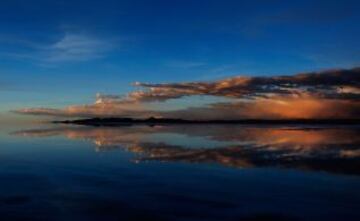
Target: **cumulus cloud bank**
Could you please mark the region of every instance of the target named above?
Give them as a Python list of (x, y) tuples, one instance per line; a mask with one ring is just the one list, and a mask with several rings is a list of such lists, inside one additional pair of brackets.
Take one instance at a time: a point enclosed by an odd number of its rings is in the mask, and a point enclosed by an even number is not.
[[(251, 118), (269, 118), (273, 119), (294, 118), (356, 118), (360, 116), (360, 68), (333, 70), (319, 72), (305, 73), (289, 76), (252, 77), (240, 76), (212, 82), (195, 82), (154, 84), (135, 82), (134, 86), (144, 88), (123, 96), (98, 94), (94, 104), (73, 106), (62, 109), (36, 108), (22, 109), (15, 112), (27, 114), (76, 117), (114, 116), (147, 117), (151, 116), (162, 117), (178, 117), (190, 119), (228, 119)], [(171, 99), (177, 99), (198, 95), (224, 97), (231, 101), (210, 104), (205, 106), (196, 106), (189, 108), (172, 111), (156, 111), (151, 109), (149, 103), (164, 102)]]
[(133, 85), (148, 88), (148, 91), (139, 91), (131, 93), (130, 97), (140, 101), (159, 101), (186, 96), (197, 95), (206, 95), (221, 96), (235, 98), (246, 98), (250, 99), (262, 97), (281, 96), (289, 95), (298, 97), (306, 95), (316, 96), (315, 97), (332, 99), (336, 98), (347, 99), (358, 99), (360, 94), (360, 68), (348, 70), (337, 70), (314, 73), (307, 73), (290, 76), (260, 77), (246, 77), (240, 76), (213, 82), (196, 82), (184, 83), (162, 84), (150, 84), (137, 82)]

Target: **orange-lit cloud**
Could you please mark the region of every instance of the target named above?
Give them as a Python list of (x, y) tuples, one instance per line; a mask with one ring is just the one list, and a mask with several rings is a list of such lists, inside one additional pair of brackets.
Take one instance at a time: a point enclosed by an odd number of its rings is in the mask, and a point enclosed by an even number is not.
[(214, 104), (208, 107), (191, 108), (183, 110), (164, 113), (163, 114), (167, 117), (177, 116), (182, 118), (199, 119), (236, 119), (240, 118), (257, 119), (293, 119), (330, 118), (350, 118), (360, 116), (360, 103), (356, 101), (333, 99), (296, 98), (274, 98), (272, 99), (263, 99), (244, 102), (244, 101), (229, 103), (220, 103)]
[[(279, 119), (298, 118), (358, 118), (360, 114), (360, 68), (345, 70), (333, 70), (320, 72), (299, 74), (291, 76), (253, 77), (240, 76), (212, 82), (197, 82), (162, 84), (150, 84), (136, 82), (134, 85), (145, 89), (132, 92), (125, 96), (111, 95), (97, 95), (95, 103), (90, 105), (80, 105), (72, 106), (62, 109), (36, 108), (17, 110), (17, 113), (40, 115), (76, 117), (91, 117), (95, 116), (106, 117), (112, 116), (129, 117), (151, 117), (149, 116), (196, 119), (229, 119), (252, 118)], [(233, 101), (215, 103), (204, 106), (198, 106), (172, 111), (160, 111), (151, 108), (151, 104), (195, 95), (213, 96), (227, 98)]]
[(148, 88), (146, 91), (137, 91), (129, 94), (130, 98), (141, 101), (159, 101), (193, 95), (207, 95), (228, 97), (237, 98), (246, 98), (269, 97), (276, 95), (284, 95), (296, 97), (300, 97), (304, 95), (310, 95), (322, 98), (358, 99), (360, 95), (360, 68), (356, 68), (349, 70), (335, 70), (313, 73), (298, 74), (293, 76), (257, 77), (248, 77), (240, 76), (213, 82), (197, 82), (183, 83), (161, 84), (150, 84), (137, 82), (133, 85)]

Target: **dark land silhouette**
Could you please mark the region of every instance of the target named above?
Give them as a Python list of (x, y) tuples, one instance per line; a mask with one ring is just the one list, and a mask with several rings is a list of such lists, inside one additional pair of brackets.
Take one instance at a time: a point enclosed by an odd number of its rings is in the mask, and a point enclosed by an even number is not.
[(184, 119), (164, 118), (157, 118), (151, 117), (146, 119), (126, 118), (92, 118), (72, 120), (57, 121), (53, 121), (53, 123), (70, 124), (84, 125), (93, 126), (122, 126), (138, 124), (153, 125), (176, 124), (254, 124), (275, 125), (296, 124), (300, 124), (331, 125), (360, 125), (360, 119), (249, 119), (227, 120), (188, 120)]

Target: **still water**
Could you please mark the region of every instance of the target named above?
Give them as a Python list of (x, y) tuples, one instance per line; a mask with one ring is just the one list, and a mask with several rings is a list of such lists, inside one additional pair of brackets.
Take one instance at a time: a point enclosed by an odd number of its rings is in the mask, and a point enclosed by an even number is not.
[(360, 127), (282, 126), (234, 126), (228, 125), (204, 126), (132, 126), (112, 128), (42, 125), (35, 128), (0, 128), (0, 220), (7, 220), (265, 220), (360, 220)]

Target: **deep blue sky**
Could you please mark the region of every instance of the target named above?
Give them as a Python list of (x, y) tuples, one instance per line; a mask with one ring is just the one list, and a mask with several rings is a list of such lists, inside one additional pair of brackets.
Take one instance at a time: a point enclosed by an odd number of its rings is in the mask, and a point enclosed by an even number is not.
[(96, 92), (115, 94), (122, 94), (131, 90), (130, 83), (135, 81), (160, 82), (211, 80), (240, 74), (257, 75), (291, 74), (300, 72), (334, 68), (349, 68), (360, 65), (360, 1), (305, 1), (256, 0), (248, 1), (175, 0), (151, 1), (88, 1), (61, 1), (1, 0), (0, 8), (0, 112), (30, 106), (62, 107), (71, 104), (93, 102)]

